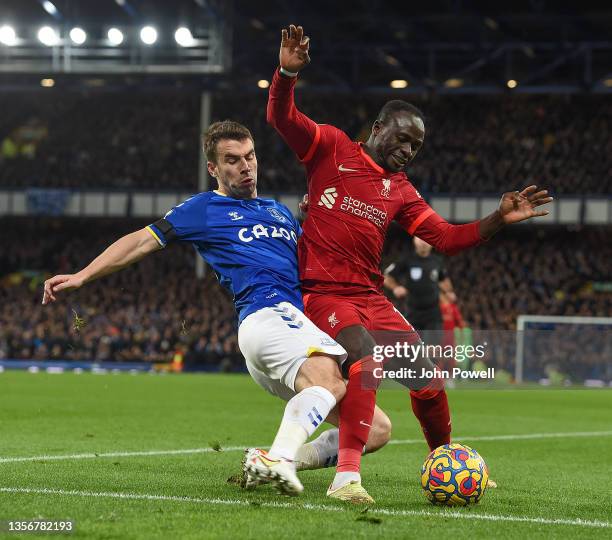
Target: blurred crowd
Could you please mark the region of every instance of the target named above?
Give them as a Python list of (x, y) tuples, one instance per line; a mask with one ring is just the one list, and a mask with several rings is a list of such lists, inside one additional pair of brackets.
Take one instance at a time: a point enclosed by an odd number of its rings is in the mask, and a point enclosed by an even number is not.
[(175, 92), (139, 93), (68, 93), (42, 92), (30, 95), (0, 93), (0, 106), (3, 112), (0, 118), (0, 186), (11, 187), (98, 188), (174, 190), (193, 189), (197, 184), (199, 152), (199, 100), (197, 96)]
[[(92, 92), (81, 94), (72, 93), (0, 94), (3, 115), (0, 119), (0, 186), (23, 187), (61, 187), (174, 190), (189, 191), (197, 188), (199, 153), (199, 96), (177, 91), (130, 94)], [(609, 194), (612, 190), (612, 103), (603, 96), (435, 96), (427, 98), (412, 95), (405, 97), (424, 111), (427, 131), (424, 147), (406, 172), (421, 192), (478, 192), (497, 193), (532, 183), (548, 186), (554, 193)], [(306, 186), (303, 169), (277, 133), (265, 123), (267, 91), (255, 93), (220, 93), (213, 96), (211, 120), (234, 119), (247, 125), (254, 133), (260, 168), (260, 192), (303, 193)], [(342, 94), (321, 94), (297, 88), (298, 106), (317, 122), (337, 125), (356, 140), (365, 140), (381, 106), (395, 95), (357, 96)]]
[[(147, 224), (133, 220), (65, 219), (43, 218), (35, 219), (0, 219), (0, 358), (170, 362), (180, 357), (186, 369), (221, 369), (230, 371), (243, 369), (243, 361), (237, 345), (235, 313), (229, 296), (217, 283), (211, 270), (202, 280), (195, 277), (195, 252), (190, 245), (173, 244), (125, 270), (89, 284), (80, 290), (62, 295), (56, 303), (41, 307), (42, 283), (49, 274), (74, 272), (84, 266), (115, 239)], [(509, 369), (514, 357), (516, 317), (521, 314), (608, 316), (612, 313), (612, 294), (610, 229), (605, 227), (584, 229), (515, 227), (500, 234), (485, 245), (447, 260), (447, 269), (458, 296), (458, 305), (476, 340), (488, 340), (500, 349), (495, 365)], [(587, 345), (562, 349), (550, 347), (543, 353), (544, 341), (538, 340), (538, 358), (565, 366), (572, 363), (580, 352), (590, 350)], [(408, 238), (399, 227), (391, 230), (385, 250), (384, 263), (397, 260), (412, 246)], [(591, 364), (601, 367), (600, 357), (593, 353)], [(592, 341), (592, 348), (604, 341)]]
[(179, 358), (185, 369), (221, 369), (230, 371), (242, 369), (243, 361), (237, 346), (235, 313), (230, 298), (218, 285), (212, 271), (202, 279), (195, 278), (195, 250), (189, 245), (173, 244), (164, 250), (153, 254), (130, 268), (86, 285), (83, 289), (60, 296), (56, 303), (41, 306), (42, 281), (52, 273), (71, 273), (83, 267), (115, 239), (147, 224), (131, 222), (116, 223), (102, 220), (46, 220), (43, 226), (23, 220), (2, 220), (3, 233), (7, 233), (0, 243), (0, 358), (136, 362), (171, 362)]
[[(516, 348), (516, 321), (519, 314), (606, 317), (612, 316), (612, 275), (609, 268), (612, 257), (611, 229), (607, 227), (595, 228), (575, 228), (553, 227), (537, 228), (517, 226), (503, 231), (483, 245), (446, 260), (446, 268), (458, 297), (458, 305), (467, 324), (473, 330), (473, 343), (488, 343), (490, 365), (513, 372)], [(547, 377), (547, 371), (558, 371), (578, 378), (601, 377), (612, 380), (612, 328), (608, 326), (532, 325), (525, 332), (525, 356), (526, 376), (536, 379)], [(397, 261), (412, 245), (405, 232), (395, 228), (386, 246), (386, 261)], [(410, 318), (403, 301), (394, 300), (398, 307)]]

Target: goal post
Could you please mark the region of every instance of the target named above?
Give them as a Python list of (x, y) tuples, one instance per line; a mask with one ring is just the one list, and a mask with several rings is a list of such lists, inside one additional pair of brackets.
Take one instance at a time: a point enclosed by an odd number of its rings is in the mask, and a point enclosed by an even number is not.
[[(601, 361), (608, 374), (612, 374), (612, 317), (565, 316), (532, 315), (522, 314), (517, 319), (515, 370), (515, 381), (519, 384), (525, 380), (527, 363), (530, 359), (530, 354), (538, 354), (532, 338), (543, 338), (553, 350), (547, 350), (553, 359), (556, 351), (559, 356), (559, 361), (565, 362), (568, 367), (574, 360), (580, 362), (581, 351), (591, 361)], [(575, 340), (581, 338), (581, 334), (586, 334), (584, 343)], [(573, 350), (567, 351), (567, 344), (572, 344)], [(591, 330), (590, 334), (584, 331), (589, 326)], [(576, 330), (581, 327), (582, 332)]]

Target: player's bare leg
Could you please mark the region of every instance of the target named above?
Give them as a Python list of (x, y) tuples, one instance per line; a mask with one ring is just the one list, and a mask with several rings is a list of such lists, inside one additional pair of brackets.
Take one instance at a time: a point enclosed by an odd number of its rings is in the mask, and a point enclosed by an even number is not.
[(242, 466), (247, 476), (246, 487), (252, 487), (263, 481), (272, 483), (284, 495), (297, 495), (303, 491), (303, 487), (296, 474), (295, 459), (298, 450), (324, 421), (329, 413), (345, 394), (346, 387), (340, 373), (337, 358), (321, 355), (308, 357), (300, 367), (293, 386), (298, 393), (287, 403), (281, 425), (269, 452), (263, 452), (256, 449), (248, 449)]

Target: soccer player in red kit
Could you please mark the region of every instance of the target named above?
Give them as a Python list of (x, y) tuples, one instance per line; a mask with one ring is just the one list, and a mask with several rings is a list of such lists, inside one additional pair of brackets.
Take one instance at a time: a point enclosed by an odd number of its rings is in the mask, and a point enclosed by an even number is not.
[[(462, 329), (467, 326), (456, 303), (456, 296), (453, 290), (446, 291), (440, 290), (439, 298), (440, 298), (439, 304), (442, 320), (443, 337), (442, 342), (442, 346), (456, 346), (455, 331), (456, 327)], [(454, 358), (450, 358), (444, 364), (444, 369), (449, 370), (456, 366), (456, 362)]]
[[(385, 235), (390, 222), (395, 220), (411, 235), (416, 234), (444, 254), (452, 254), (479, 244), (490, 237), (504, 225), (548, 213), (535, 208), (553, 199), (535, 186), (502, 195), (498, 210), (481, 220), (461, 225), (450, 225), (426, 203), (402, 171), (422, 147), (425, 133), (423, 115), (413, 105), (397, 100), (386, 103), (374, 124), (368, 141), (362, 144), (352, 141), (344, 132), (333, 126), (316, 123), (298, 110), (294, 102), (294, 89), (299, 71), (309, 63), (309, 38), (304, 37), (303, 28), (292, 26), (283, 30), (280, 51), (280, 66), (275, 73), (269, 92), (267, 118), (305, 166), (308, 178), (309, 208), (299, 243), (299, 263), (306, 314), (313, 322), (343, 345), (349, 354), (349, 363), (347, 392), (339, 407), (340, 419), (339, 451), (336, 476), (328, 491), (329, 496), (357, 503), (374, 502), (361, 485), (360, 468), (361, 456), (371, 426), (376, 396), (376, 386), (361, 383), (379, 365), (371, 360), (376, 343), (372, 332), (383, 331), (412, 333), (413, 329), (381, 292), (383, 279), (379, 268)], [(446, 394), (438, 379), (410, 391), (413, 411), (421, 424), (430, 449), (450, 442), (450, 416)]]
[(466, 325), (461, 313), (456, 303), (457, 300), (454, 291), (444, 291), (440, 290), (440, 300), (439, 304), (442, 318), (442, 326), (444, 333), (444, 337), (443, 344), (455, 345), (455, 328), (464, 328)]

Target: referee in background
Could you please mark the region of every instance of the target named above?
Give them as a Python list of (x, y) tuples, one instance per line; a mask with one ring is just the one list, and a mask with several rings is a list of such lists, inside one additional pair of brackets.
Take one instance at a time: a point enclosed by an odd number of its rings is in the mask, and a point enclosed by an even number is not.
[(384, 286), (392, 292), (394, 297), (398, 299), (406, 299), (407, 308), (406, 317), (412, 326), (420, 333), (427, 331), (434, 331), (433, 336), (442, 330), (442, 317), (440, 309), (440, 291), (444, 292), (449, 300), (454, 302), (456, 298), (451, 281), (445, 270), (443, 258), (438, 254), (432, 251), (432, 246), (415, 236), (413, 240), (414, 248), (408, 255), (389, 265), (384, 271), (385, 277)]

